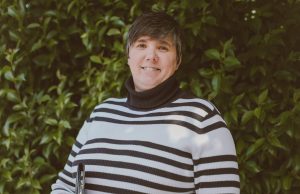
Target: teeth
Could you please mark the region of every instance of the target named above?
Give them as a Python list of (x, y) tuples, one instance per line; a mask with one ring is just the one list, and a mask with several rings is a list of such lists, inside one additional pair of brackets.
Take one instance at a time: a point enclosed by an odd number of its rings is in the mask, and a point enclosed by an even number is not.
[(151, 71), (155, 71), (160, 70), (160, 69), (152, 67), (142, 67), (142, 69)]

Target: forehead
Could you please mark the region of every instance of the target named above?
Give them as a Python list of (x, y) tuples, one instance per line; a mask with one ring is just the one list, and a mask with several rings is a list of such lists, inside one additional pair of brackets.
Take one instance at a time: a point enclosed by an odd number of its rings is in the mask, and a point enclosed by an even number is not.
[(174, 44), (173, 37), (172, 39), (171, 35), (165, 36), (167, 37), (162, 37), (158, 38), (152, 37), (145, 35), (143, 36), (141, 36), (137, 38), (134, 42), (134, 43), (137, 42), (144, 42), (153, 41), (157, 42), (161, 44), (166, 44), (170, 46), (173, 46)]

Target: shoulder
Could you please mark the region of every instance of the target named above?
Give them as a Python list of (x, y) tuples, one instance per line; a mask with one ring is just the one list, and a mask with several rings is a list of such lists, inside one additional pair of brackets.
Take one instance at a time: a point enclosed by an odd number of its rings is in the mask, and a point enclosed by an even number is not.
[(89, 122), (91, 122), (93, 117), (94, 117), (100, 112), (111, 112), (115, 110), (122, 109), (123, 109), (127, 106), (126, 105), (127, 98), (109, 98), (96, 105), (90, 114), (86, 121)]
[(111, 98), (113, 97), (107, 99), (95, 106), (94, 110), (100, 108), (104, 106), (106, 107), (115, 105), (124, 106), (125, 106), (127, 99), (128, 98)]
[(172, 103), (179, 105), (180, 106), (185, 106), (198, 109), (203, 109), (201, 110), (205, 111), (206, 115), (219, 114), (221, 114), (220, 113), (214, 104), (210, 101), (209, 100), (200, 98), (191, 93), (187, 91), (182, 91), (182, 92), (178, 99)]

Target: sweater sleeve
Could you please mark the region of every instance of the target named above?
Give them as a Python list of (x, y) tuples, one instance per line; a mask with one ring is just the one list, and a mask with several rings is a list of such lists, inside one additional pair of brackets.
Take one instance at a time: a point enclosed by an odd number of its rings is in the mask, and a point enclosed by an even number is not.
[(215, 106), (213, 111), (207, 114), (207, 115), (202, 122), (203, 128), (205, 132), (200, 134), (195, 137), (194, 142), (195, 147), (193, 151), (194, 173), (194, 181), (197, 194), (210, 194), (214, 193), (223, 194), (240, 194), (240, 183), (238, 171), (238, 167), (235, 146), (232, 136), (225, 123)]
[(52, 190), (51, 194), (71, 194), (75, 193), (75, 185), (76, 179), (75, 181), (76, 168), (73, 164), (75, 160), (76, 156), (79, 152), (81, 148), (85, 143), (87, 140), (87, 132), (89, 125), (89, 124), (86, 120), (80, 130), (75, 143), (73, 144), (71, 153), (69, 155), (67, 163), (66, 163), (63, 171), (58, 174), (58, 178), (51, 188)]

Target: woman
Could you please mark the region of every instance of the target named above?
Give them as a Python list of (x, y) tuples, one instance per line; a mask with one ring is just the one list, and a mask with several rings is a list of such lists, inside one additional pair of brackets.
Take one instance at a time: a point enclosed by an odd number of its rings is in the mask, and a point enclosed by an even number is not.
[(240, 193), (239, 184), (238, 167), (234, 143), (231, 135), (217, 109), (210, 102), (195, 97), (180, 89), (174, 75), (181, 62), (181, 42), (178, 24), (173, 18), (163, 12), (151, 12), (140, 16), (134, 22), (129, 31), (127, 45), (128, 64), (132, 75), (125, 84), (128, 91), (128, 98), (110, 98), (96, 107), (84, 124), (78, 135), (68, 160), (56, 183), (52, 185), (52, 194), (59, 194), (74, 193), (76, 172), (78, 164), (83, 164), (85, 168), (85, 193), (205, 193)]

